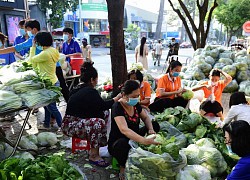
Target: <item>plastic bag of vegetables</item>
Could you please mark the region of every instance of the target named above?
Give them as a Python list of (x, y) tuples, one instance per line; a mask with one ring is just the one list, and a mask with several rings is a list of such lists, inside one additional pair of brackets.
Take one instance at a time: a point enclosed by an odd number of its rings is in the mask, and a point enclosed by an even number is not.
[(57, 135), (51, 132), (42, 132), (37, 135), (38, 144), (42, 146), (53, 146), (58, 142)]
[(211, 176), (210, 171), (206, 168), (200, 165), (188, 165), (181, 170), (180, 171), (177, 175), (176, 178), (176, 180), (211, 180)]
[(250, 81), (248, 80), (244, 81), (242, 81), (239, 85), (239, 90), (237, 91), (241, 92), (245, 92), (245, 88), (249, 86), (250, 86)]
[(237, 69), (236, 68), (234, 65), (226, 65), (226, 66), (222, 68), (222, 71), (226, 72), (228, 74), (233, 77), (235, 77)]
[(232, 80), (224, 89), (223, 92), (226, 93), (232, 93), (237, 91), (238, 89), (238, 84), (236, 80)]
[(144, 150), (137, 146), (136, 143), (130, 141), (131, 148), (126, 165), (126, 175), (128, 180), (134, 180), (138, 179), (143, 180), (141, 179), (148, 180), (157, 180), (162, 178), (169, 179), (174, 179), (179, 170), (185, 166), (186, 166), (186, 158), (184, 154), (180, 154), (178, 159), (174, 160), (168, 153), (164, 153), (160, 155), (159, 154), (155, 154)]
[(207, 168), (210, 172), (212, 177), (215, 177), (222, 174), (222, 173), (226, 171), (227, 167), (227, 164), (224, 159), (220, 151), (215, 148), (208, 147), (204, 146), (200, 147), (198, 145), (192, 144), (187, 147), (188, 148), (183, 148), (182, 150), (187, 157), (187, 161), (189, 165), (194, 165), (198, 164), (203, 166)]
[(38, 150), (38, 147), (35, 145), (37, 144), (35, 144), (27, 138), (28, 137), (23, 136), (20, 141), (19, 146), (25, 149), (31, 149)]

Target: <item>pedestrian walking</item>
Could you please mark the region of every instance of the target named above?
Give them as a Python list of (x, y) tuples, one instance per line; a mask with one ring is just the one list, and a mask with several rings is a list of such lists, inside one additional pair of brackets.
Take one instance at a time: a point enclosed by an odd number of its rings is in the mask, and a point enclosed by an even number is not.
[(162, 47), (161, 40), (158, 40), (158, 41), (155, 47), (155, 51), (156, 61), (155, 60), (154, 65), (155, 67), (157, 61), (158, 65), (159, 67), (160, 65), (160, 61), (162, 53)]
[(135, 49), (135, 53), (136, 63), (138, 62), (142, 63), (144, 69), (147, 70), (148, 70), (148, 63), (147, 59), (148, 51), (148, 46), (146, 44), (146, 37), (143, 37), (141, 40), (141, 44), (136, 47)]

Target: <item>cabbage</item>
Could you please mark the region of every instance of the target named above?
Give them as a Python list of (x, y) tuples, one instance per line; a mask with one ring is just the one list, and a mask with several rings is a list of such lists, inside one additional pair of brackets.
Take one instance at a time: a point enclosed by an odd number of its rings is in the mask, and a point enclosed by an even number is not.
[(5, 150), (5, 144), (2, 142), (0, 142), (0, 161), (4, 160), (5, 158), (4, 154)]
[(31, 153), (27, 152), (23, 152), (20, 156), (21, 159), (30, 159), (34, 160), (35, 159), (33, 155)]
[(48, 146), (53, 146), (58, 142), (57, 137), (57, 135), (51, 132), (41, 132), (43, 133), (39, 133), (37, 136), (38, 144), (42, 145), (40, 146), (45, 146), (50, 145)]
[(215, 62), (215, 60), (210, 56), (206, 56), (205, 58), (205, 62), (213, 66)]
[(200, 138), (204, 137), (207, 132), (207, 127), (203, 126), (204, 125), (199, 125), (198, 127), (197, 125), (195, 132), (196, 138)]
[(232, 65), (233, 64), (233, 60), (229, 58), (220, 58), (218, 62), (221, 63), (228, 65)]
[(250, 81), (248, 80), (244, 81), (242, 81), (239, 85), (239, 90), (237, 91), (241, 92), (245, 92), (245, 88), (248, 86), (250, 86)]
[(203, 63), (203, 64), (198, 65), (198, 68), (201, 69), (202, 72), (205, 73), (209, 73), (212, 69), (212, 65), (211, 65), (207, 63)]
[(182, 94), (183, 99), (188, 100), (192, 99), (194, 95), (193, 91), (189, 90), (185, 90), (187, 91), (183, 93)]
[(250, 75), (250, 72), (248, 71), (239, 71), (237, 74), (237, 78), (236, 76), (237, 82), (241, 83), (239, 82), (241, 82), (249, 79)]
[(230, 76), (235, 77), (236, 73), (236, 67), (232, 65), (226, 65), (226, 66), (222, 68), (222, 72), (223, 71), (230, 75)]
[(211, 180), (211, 176), (210, 171), (206, 168), (200, 165), (188, 165), (185, 167), (177, 174), (176, 179), (177, 180)]
[(221, 69), (227, 65), (223, 63), (217, 63), (214, 65), (214, 69), (217, 69), (215, 68), (220, 69)]
[(201, 54), (203, 50), (203, 48), (199, 48), (195, 50), (197, 51), (194, 52), (194, 57), (198, 55), (202, 55)]
[(229, 51), (225, 51), (222, 53), (220, 53), (219, 58), (225, 58), (234, 59), (235, 58), (235, 54), (233, 52)]
[(32, 134), (27, 136), (26, 136), (30, 141), (37, 145), (38, 143), (38, 141), (36, 135)]
[(5, 157), (9, 157), (12, 153), (13, 151), (13, 147), (6, 143), (5, 146), (5, 153), (4, 151)]
[(196, 122), (198, 123), (196, 124), (199, 124), (203, 122), (203, 118), (200, 114), (193, 112), (189, 114), (190, 119)]
[(248, 69), (248, 65), (245, 63), (241, 62), (238, 62), (233, 64), (237, 69), (239, 71), (246, 71)]
[(235, 54), (236, 57), (243, 56), (243, 57), (247, 55), (247, 51), (248, 50), (244, 49), (239, 51)]
[(195, 56), (192, 62), (192, 66), (193, 64), (194, 66), (206, 63), (205, 61), (205, 57), (201, 56)]
[(212, 139), (208, 138), (201, 138), (203, 139), (199, 139), (195, 144), (199, 146), (200, 147), (204, 147), (215, 148), (214, 141)]
[(201, 80), (205, 79), (205, 76), (203, 72), (200, 72), (202, 71), (198, 68), (194, 68), (193, 71), (193, 79), (197, 80)]
[(186, 155), (187, 159), (187, 161), (188, 165), (192, 165), (201, 164), (203, 162), (202, 159), (199, 158), (198, 155), (200, 152), (199, 146), (198, 146), (194, 144), (190, 144), (187, 148), (183, 148), (181, 151)]
[(210, 56), (215, 59), (218, 58), (219, 54), (219, 50), (215, 48), (216, 49), (209, 50), (205, 50), (202, 54), (206, 56)]
[(246, 85), (245, 91), (244, 91), (247, 96), (250, 96), (250, 85), (248, 85), (247, 87)]
[(238, 84), (236, 80), (232, 80), (224, 89), (223, 92), (226, 93), (232, 93), (237, 91), (238, 89)]
[(37, 144), (35, 144), (27, 138), (28, 137), (23, 136), (20, 141), (19, 146), (25, 149), (31, 149), (38, 150), (38, 147), (35, 145)]

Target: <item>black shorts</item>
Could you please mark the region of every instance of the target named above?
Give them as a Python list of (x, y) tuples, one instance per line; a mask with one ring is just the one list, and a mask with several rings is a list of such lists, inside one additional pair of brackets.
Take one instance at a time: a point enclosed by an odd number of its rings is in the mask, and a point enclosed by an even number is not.
[(222, 112), (223, 112), (223, 108), (220, 103), (216, 101), (212, 103), (211, 101), (204, 101), (200, 106), (200, 110), (202, 110), (206, 112), (206, 114), (209, 113), (213, 113), (216, 117), (217, 115), (217, 113)]

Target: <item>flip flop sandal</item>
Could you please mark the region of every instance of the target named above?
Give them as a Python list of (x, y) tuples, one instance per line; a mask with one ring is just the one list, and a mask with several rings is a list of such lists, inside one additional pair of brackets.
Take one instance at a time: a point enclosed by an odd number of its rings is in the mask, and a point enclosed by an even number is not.
[(109, 163), (104, 160), (100, 160), (96, 161), (89, 160), (90, 164), (91, 164), (101, 167), (106, 167), (110, 165)]

